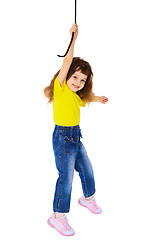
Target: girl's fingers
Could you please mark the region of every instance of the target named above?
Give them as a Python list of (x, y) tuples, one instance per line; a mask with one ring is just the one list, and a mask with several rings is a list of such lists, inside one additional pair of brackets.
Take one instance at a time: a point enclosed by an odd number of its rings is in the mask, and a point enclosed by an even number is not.
[(105, 103), (109, 100), (107, 99), (103, 99), (102, 102)]
[(74, 32), (75, 32), (79, 29), (78, 28), (77, 24), (73, 24), (72, 27), (71, 31), (72, 30)]

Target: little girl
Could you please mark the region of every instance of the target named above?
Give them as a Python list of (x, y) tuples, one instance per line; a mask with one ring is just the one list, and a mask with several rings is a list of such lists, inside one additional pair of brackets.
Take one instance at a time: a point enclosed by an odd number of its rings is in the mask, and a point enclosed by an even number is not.
[(61, 234), (65, 236), (71, 236), (75, 233), (68, 223), (65, 213), (69, 213), (73, 178), (74, 174), (74, 169), (78, 172), (80, 177), (83, 191), (83, 196), (78, 201), (79, 204), (89, 209), (92, 213), (97, 214), (101, 213), (102, 209), (97, 206), (94, 195), (95, 191), (95, 185), (93, 169), (85, 148), (80, 139), (82, 137), (81, 130), (79, 125), (80, 121), (80, 106), (84, 107), (91, 102), (100, 102), (104, 104), (108, 101), (108, 97), (101, 96), (103, 97), (95, 96), (92, 91), (93, 81), (92, 83), (93, 74), (89, 63), (79, 58), (73, 58), (74, 46), (78, 33), (78, 28), (77, 24), (73, 24), (70, 30), (70, 33), (75, 32), (73, 42), (69, 51), (65, 58), (64, 57), (61, 69), (56, 73), (49, 86), (44, 89), (45, 96), (49, 98), (49, 103), (53, 102), (53, 116), (55, 124), (55, 127), (52, 140), (56, 166), (59, 174), (56, 185), (53, 207), (54, 212), (47, 222), (50, 226), (54, 228)]

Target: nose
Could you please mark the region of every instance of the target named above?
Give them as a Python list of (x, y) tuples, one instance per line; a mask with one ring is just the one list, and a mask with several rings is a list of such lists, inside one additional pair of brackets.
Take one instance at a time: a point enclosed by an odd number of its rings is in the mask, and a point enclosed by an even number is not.
[(80, 81), (77, 81), (76, 84), (79, 88), (80, 86)]

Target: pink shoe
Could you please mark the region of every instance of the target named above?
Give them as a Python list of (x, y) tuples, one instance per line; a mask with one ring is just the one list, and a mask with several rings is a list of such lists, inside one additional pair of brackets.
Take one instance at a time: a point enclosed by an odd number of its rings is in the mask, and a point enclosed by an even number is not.
[(47, 221), (48, 224), (52, 227), (56, 229), (61, 235), (66, 236), (73, 236), (75, 233), (73, 229), (72, 229), (68, 223), (68, 221), (66, 217), (67, 216), (64, 216), (60, 218), (55, 218), (55, 212)]
[(96, 214), (100, 214), (102, 211), (102, 209), (98, 206), (97, 205), (94, 196), (93, 199), (91, 201), (87, 201), (84, 196), (82, 197), (78, 200), (78, 202), (79, 204), (84, 207), (88, 208), (92, 213)]

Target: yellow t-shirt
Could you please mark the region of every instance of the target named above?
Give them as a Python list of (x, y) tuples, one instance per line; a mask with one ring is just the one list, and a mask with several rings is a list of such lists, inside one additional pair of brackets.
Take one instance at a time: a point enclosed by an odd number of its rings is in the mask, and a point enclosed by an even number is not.
[(53, 115), (54, 121), (56, 125), (65, 126), (74, 126), (79, 125), (80, 119), (80, 106), (84, 107), (86, 106), (86, 102), (83, 102), (80, 97), (69, 88), (66, 83), (66, 78), (62, 86), (62, 88), (60, 84), (57, 76), (54, 83), (54, 91), (53, 110)]

